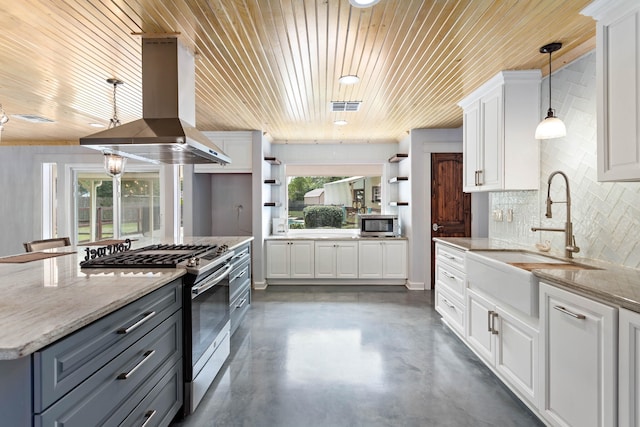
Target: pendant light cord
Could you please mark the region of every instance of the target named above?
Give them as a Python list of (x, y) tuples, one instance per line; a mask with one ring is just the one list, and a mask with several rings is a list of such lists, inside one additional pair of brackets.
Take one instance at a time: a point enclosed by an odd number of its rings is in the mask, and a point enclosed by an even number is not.
[(117, 115), (117, 86), (124, 83), (120, 80), (116, 79), (107, 79), (107, 82), (113, 84), (113, 116), (110, 121), (108, 128), (110, 129), (120, 125), (120, 121)]
[(549, 111), (552, 112), (551, 101), (551, 92), (552, 94), (551, 85), (551, 74), (552, 70), (551, 65), (551, 59), (552, 51), (549, 51)]

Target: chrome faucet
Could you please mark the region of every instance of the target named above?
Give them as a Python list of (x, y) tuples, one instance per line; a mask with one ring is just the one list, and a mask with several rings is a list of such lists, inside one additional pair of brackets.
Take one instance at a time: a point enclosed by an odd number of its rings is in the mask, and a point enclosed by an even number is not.
[[(548, 189), (546, 203), (546, 212), (545, 216), (548, 218), (552, 218), (552, 214), (551, 205), (554, 203), (566, 203), (566, 217), (565, 228), (555, 228), (533, 227), (530, 229), (533, 231), (544, 231), (565, 232), (565, 258), (573, 258), (573, 253), (578, 253), (581, 249), (575, 245), (575, 237), (573, 234), (573, 226), (571, 220), (571, 205), (570, 188), (568, 178), (564, 172), (560, 171), (556, 171), (551, 173), (548, 179)], [(552, 201), (550, 195), (551, 183), (554, 176), (559, 174), (564, 178), (566, 186), (566, 201)]]

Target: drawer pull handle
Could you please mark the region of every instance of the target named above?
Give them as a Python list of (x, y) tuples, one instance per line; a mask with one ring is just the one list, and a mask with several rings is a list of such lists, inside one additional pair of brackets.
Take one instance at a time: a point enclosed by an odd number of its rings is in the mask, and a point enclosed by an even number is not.
[(456, 307), (447, 300), (446, 298), (442, 297), (442, 299), (445, 304), (446, 305), (450, 308), (455, 310)]
[(138, 321), (132, 325), (126, 328), (121, 328), (117, 330), (117, 334), (127, 334), (131, 332), (139, 327), (152, 318), (156, 313), (155, 311), (151, 311), (143, 314), (143, 318)]
[(245, 304), (248, 301), (246, 300), (248, 299), (244, 298), (239, 302), (240, 303), (236, 305), (236, 308), (242, 308)]
[(487, 313), (487, 322), (488, 332), (493, 332), (492, 325), (492, 316), (494, 312), (491, 310), (490, 309)]
[(155, 410), (150, 410), (146, 412), (144, 416), (145, 418), (145, 420), (141, 427), (147, 427), (149, 424), (152, 418), (156, 415), (157, 411)]
[(454, 280), (457, 278), (446, 271), (443, 270), (443, 275), (448, 278)]
[(585, 319), (586, 317), (585, 315), (579, 314), (574, 313), (568, 310), (564, 307), (560, 306), (554, 306), (554, 310), (555, 309), (567, 315), (568, 315), (577, 319)]
[(135, 366), (128, 372), (122, 373), (118, 375), (117, 379), (126, 380), (147, 361), (155, 354), (155, 350), (149, 350), (144, 353), (144, 358)]
[(444, 254), (444, 257), (449, 260), (456, 261), (457, 261), (457, 258), (455, 256), (447, 255), (449, 254)]
[(244, 270), (233, 278), (232, 277), (232, 281), (234, 281), (244, 276), (248, 271), (248, 269), (244, 269)]

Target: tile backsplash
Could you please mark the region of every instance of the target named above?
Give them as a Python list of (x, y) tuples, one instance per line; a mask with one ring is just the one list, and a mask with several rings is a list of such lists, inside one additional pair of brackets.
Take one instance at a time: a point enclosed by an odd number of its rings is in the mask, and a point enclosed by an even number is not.
[[(572, 220), (577, 244), (582, 250), (575, 256), (602, 260), (634, 268), (640, 268), (640, 182), (620, 183), (597, 183), (596, 146), (596, 79), (595, 52), (592, 52), (552, 74), (552, 105), (567, 127), (567, 136), (563, 138), (541, 141), (541, 171), (539, 191), (496, 192), (489, 195), (489, 236), (495, 238), (533, 246), (536, 242), (551, 241), (552, 250), (562, 254), (564, 245), (564, 232), (531, 232), (531, 226), (555, 227), (564, 228), (566, 214), (565, 193), (565, 184), (561, 176), (555, 176), (552, 181), (551, 192), (553, 219), (548, 219), (544, 216), (548, 176), (559, 169), (568, 175), (572, 200)], [(542, 80), (541, 118), (545, 116), (548, 103), (548, 77)]]

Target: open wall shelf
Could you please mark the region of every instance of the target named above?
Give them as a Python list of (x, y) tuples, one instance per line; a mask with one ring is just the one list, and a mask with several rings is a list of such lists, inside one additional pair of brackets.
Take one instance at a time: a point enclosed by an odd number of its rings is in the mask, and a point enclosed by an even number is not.
[(264, 161), (273, 165), (280, 165), (281, 163), (282, 162), (275, 157), (271, 156), (264, 156)]
[(393, 184), (401, 182), (405, 182), (409, 180), (409, 177), (403, 176), (396, 176), (398, 177), (393, 177), (388, 180), (389, 185), (390, 184)]
[(388, 161), (391, 163), (395, 163), (404, 160), (410, 156), (406, 153), (398, 153), (390, 157)]

